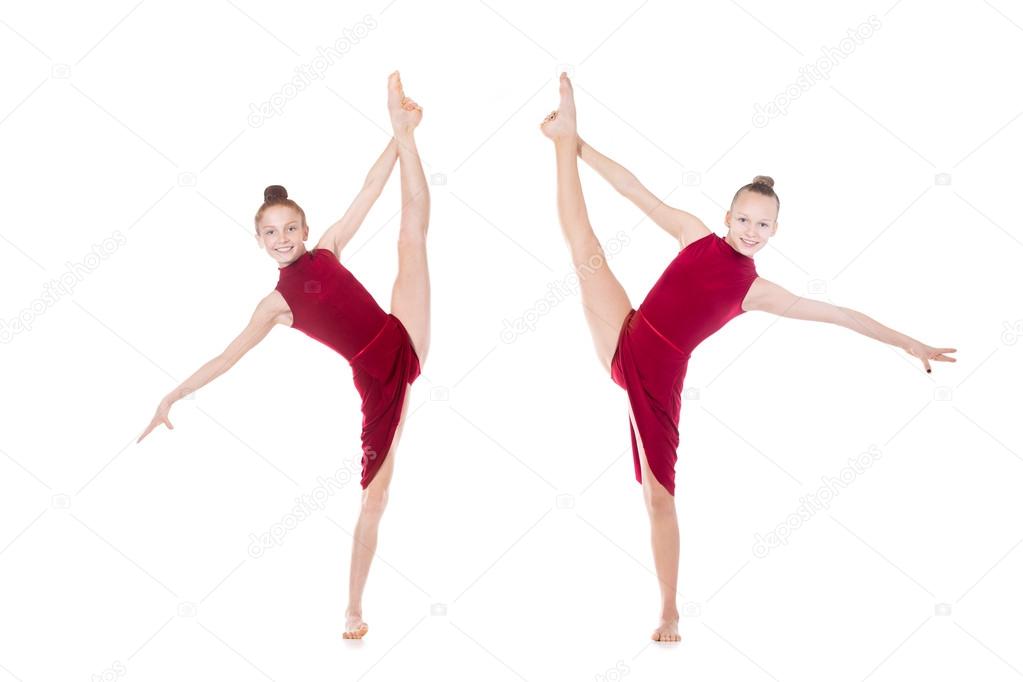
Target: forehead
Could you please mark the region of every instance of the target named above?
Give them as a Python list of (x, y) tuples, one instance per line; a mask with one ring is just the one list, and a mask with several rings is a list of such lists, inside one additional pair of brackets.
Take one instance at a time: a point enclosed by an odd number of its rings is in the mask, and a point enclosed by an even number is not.
[(260, 226), (281, 226), (293, 221), (301, 223), (301, 215), (293, 208), (289, 206), (278, 205), (267, 208), (261, 217)]
[(732, 213), (738, 214), (740, 213), (755, 219), (765, 219), (770, 221), (777, 219), (777, 205), (773, 198), (757, 193), (748, 191), (740, 192), (740, 197), (736, 200)]

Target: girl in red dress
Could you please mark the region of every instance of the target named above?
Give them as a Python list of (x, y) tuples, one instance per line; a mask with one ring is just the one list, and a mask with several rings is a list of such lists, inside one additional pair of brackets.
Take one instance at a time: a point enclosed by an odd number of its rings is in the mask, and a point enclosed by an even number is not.
[[(579, 278), (585, 315), (601, 364), (628, 394), (630, 434), (636, 479), (641, 483), (651, 524), (653, 553), (662, 596), (660, 621), (651, 638), (658, 641), (678, 641), (677, 581), (679, 553), (679, 532), (674, 499), (675, 467), (682, 388), (691, 350), (730, 320), (746, 311), (758, 310), (792, 318), (838, 324), (875, 339), (899, 347), (920, 360), (928, 373), (931, 360), (956, 362), (946, 355), (956, 349), (931, 347), (885, 326), (858, 311), (798, 296), (757, 275), (753, 257), (776, 232), (779, 202), (770, 177), (760, 176), (738, 190), (724, 219), (728, 232), (724, 238), (712, 232), (696, 216), (664, 204), (623, 167), (593, 149), (578, 137), (572, 84), (565, 73), (560, 75), (560, 107), (541, 122), (541, 131), (555, 143), (557, 168), (557, 200), (560, 221), (576, 270), (587, 273)], [(636, 310), (606, 263), (606, 256), (590, 225), (579, 180), (577, 155), (679, 242), (680, 251)]]
[[(255, 218), (256, 240), (279, 265), (277, 286), (258, 304), (247, 327), (219, 356), (208, 362), (165, 397), (139, 441), (161, 423), (173, 430), (168, 414), (172, 404), (227, 371), (278, 324), (293, 327), (339, 352), (351, 365), (354, 383), (362, 399), (362, 504), (353, 539), (349, 597), (344, 638), (359, 639), (369, 630), (362, 616), (362, 595), (376, 547), (379, 523), (387, 501), (397, 445), (408, 408), (408, 386), (417, 378), (429, 348), (430, 292), (426, 247), (430, 196), (413, 134), (422, 117), (422, 108), (405, 96), (397, 70), (388, 79), (388, 108), (395, 135), (368, 174), (364, 186), (342, 218), (328, 228), (312, 251), (305, 248), (309, 230), (304, 212), (279, 185), (268, 187)], [(399, 268), (387, 314), (339, 260), (342, 252), (381, 193), (396, 161), (400, 162), (402, 206), (398, 244)]]

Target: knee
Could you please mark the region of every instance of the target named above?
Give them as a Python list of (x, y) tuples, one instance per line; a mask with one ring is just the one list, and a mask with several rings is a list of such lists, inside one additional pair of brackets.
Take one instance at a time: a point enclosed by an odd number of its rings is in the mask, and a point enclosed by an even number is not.
[(570, 251), (573, 255), (577, 267), (594, 267), (603, 264), (604, 258), (604, 254), (602, 246), (600, 242), (592, 232), (572, 238), (569, 242)]
[(387, 505), (388, 495), (387, 491), (383, 489), (375, 490), (368, 488), (363, 492), (361, 507), (361, 514), (366, 516), (375, 517), (380, 517), (383, 513)]
[(409, 223), (400, 225), (398, 240), (398, 246), (399, 252), (414, 251), (424, 250), (426, 245), (427, 225), (424, 223)]
[(675, 515), (676, 511), (674, 497), (665, 490), (661, 490), (648, 492), (645, 496), (646, 507), (650, 516), (658, 518), (667, 518)]

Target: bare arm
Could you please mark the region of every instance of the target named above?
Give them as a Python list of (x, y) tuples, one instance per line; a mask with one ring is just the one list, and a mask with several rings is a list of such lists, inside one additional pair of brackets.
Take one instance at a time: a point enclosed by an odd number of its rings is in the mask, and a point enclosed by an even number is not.
[(839, 325), (878, 341), (901, 348), (911, 355), (921, 360), (927, 372), (931, 372), (929, 360), (956, 362), (954, 358), (947, 357), (945, 353), (955, 352), (956, 348), (934, 348), (884, 325), (863, 313), (846, 307), (837, 306), (827, 302), (803, 298), (768, 280), (757, 278), (751, 287), (743, 306), (748, 310), (759, 310), (790, 318), (831, 323)]
[(227, 347), (221, 354), (206, 363), (163, 398), (150, 424), (136, 442), (139, 442), (161, 422), (173, 430), (173, 425), (169, 422), (168, 415), (170, 408), (174, 403), (209, 383), (232, 367), (244, 355), (263, 339), (280, 319), (282, 298), (275, 290), (258, 304), (247, 326)]
[(332, 250), (339, 259), (342, 250), (357, 232), (369, 211), (380, 196), (398, 158), (398, 143), (393, 137), (367, 174), (363, 186), (345, 213), (339, 220), (332, 224), (320, 239), (315, 248), (326, 248)]
[(578, 144), (579, 157), (611, 184), (614, 189), (631, 201), (660, 227), (679, 241), (682, 247), (693, 241), (707, 235), (710, 231), (699, 218), (687, 212), (667, 205), (646, 188), (633, 174), (621, 165), (600, 153), (579, 137)]

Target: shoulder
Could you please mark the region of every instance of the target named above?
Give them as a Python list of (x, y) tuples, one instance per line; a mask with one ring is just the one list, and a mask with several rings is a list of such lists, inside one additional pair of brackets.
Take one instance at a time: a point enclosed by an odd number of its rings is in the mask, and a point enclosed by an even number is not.
[(682, 222), (679, 234), (679, 239), (681, 247), (683, 248), (704, 238), (715, 234), (697, 217), (687, 214), (687, 218)]
[(285, 323), (285, 318), (291, 313), (291, 309), (283, 295), (279, 290), (274, 289), (259, 301), (252, 317), (278, 324)]
[(701, 248), (706, 246), (711, 242), (717, 240), (717, 234), (704, 227), (705, 232), (694, 231), (687, 237), (683, 235), (680, 240), (681, 244), (681, 252), (691, 248)]
[(792, 298), (792, 294), (773, 282), (762, 277), (756, 275), (747, 292), (742, 302), (743, 311), (771, 311), (776, 308), (779, 301), (787, 296)]

